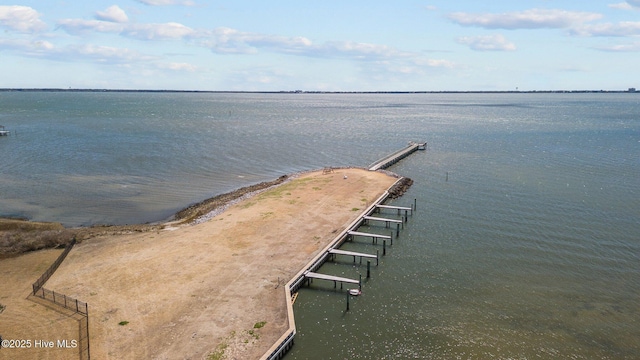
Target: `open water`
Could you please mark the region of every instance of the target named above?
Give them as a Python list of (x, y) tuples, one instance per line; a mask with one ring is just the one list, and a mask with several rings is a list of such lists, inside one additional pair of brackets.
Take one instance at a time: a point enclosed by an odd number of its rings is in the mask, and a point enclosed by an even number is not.
[[(412, 141), (429, 141), (428, 151), (412, 155), (389, 169), (416, 181), (397, 205), (409, 205), (417, 198), (418, 210), (363, 286), (363, 295), (352, 299), (347, 313), (345, 291), (333, 291), (333, 284), (319, 281), (301, 291), (295, 306), (298, 335), (287, 359), (640, 359), (640, 94), (253, 94), (0, 92), (0, 123), (17, 134), (0, 139), (0, 216), (20, 216), (35, 220), (59, 221), (67, 225), (140, 223), (163, 220), (191, 203), (244, 186), (294, 172), (333, 166), (365, 166)], [(320, 271), (354, 278), (366, 273), (366, 265), (353, 265), (349, 259), (323, 265)], [(344, 246), (365, 253), (379, 249), (363, 238)], [(384, 227), (372, 226), (365, 231), (389, 233)]]

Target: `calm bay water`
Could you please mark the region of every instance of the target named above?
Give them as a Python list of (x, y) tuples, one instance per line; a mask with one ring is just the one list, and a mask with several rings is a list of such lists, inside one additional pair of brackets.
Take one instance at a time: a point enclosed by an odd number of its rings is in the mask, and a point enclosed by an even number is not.
[[(69, 225), (138, 223), (165, 219), (181, 208), (211, 196), (288, 173), (330, 166), (364, 166), (414, 140), (429, 142), (429, 150), (412, 155), (390, 169), (415, 180), (414, 186), (396, 204), (407, 205), (417, 198), (418, 210), (363, 287), (363, 295), (352, 300), (350, 312), (345, 312), (346, 295), (319, 281), (301, 291), (295, 306), (298, 335), (288, 359), (487, 359), (639, 359), (640, 355), (640, 98), (637, 94), (340, 94), (30, 93), (1, 92), (0, 97), (0, 122), (18, 135), (0, 139), (0, 215), (62, 222)], [(321, 272), (356, 278), (367, 269), (344, 260), (323, 266)], [(362, 239), (344, 247), (374, 254), (377, 247)], [(384, 227), (374, 226), (361, 230), (386, 233)]]

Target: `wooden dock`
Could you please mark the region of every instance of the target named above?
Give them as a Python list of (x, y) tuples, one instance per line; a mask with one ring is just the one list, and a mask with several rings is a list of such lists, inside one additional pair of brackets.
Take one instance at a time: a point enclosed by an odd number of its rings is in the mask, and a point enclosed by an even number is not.
[(341, 289), (343, 283), (357, 284), (360, 288), (361, 284), (360, 280), (358, 280), (330, 275), (317, 273), (308, 271), (304, 273), (305, 278), (310, 279), (318, 279), (332, 281), (334, 282), (334, 287), (337, 287), (337, 283), (340, 282), (341, 284)]
[[(404, 221), (370, 216), (376, 209), (383, 208), (409, 211), (409, 208), (380, 205), (390, 196), (388, 190), (362, 212), (362, 215), (352, 222), (343, 230), (321, 251), (285, 285), (285, 295), (287, 302), (287, 317), (289, 325), (287, 330), (261, 358), (261, 360), (272, 360), (281, 359), (284, 355), (293, 345), (296, 329), (293, 308), (293, 302), (299, 289), (314, 279), (319, 279), (329, 281), (334, 281), (334, 289), (339, 281), (342, 289), (344, 283), (351, 284), (358, 284), (358, 289), (361, 290), (362, 282), (362, 274), (359, 280), (319, 273), (315, 272), (331, 257), (337, 255), (353, 256), (358, 257), (374, 258), (379, 259), (378, 255), (373, 255), (337, 249), (351, 236), (364, 236), (383, 239), (383, 257), (386, 251), (386, 239), (394, 240), (392, 236), (354, 231), (368, 220), (378, 220), (397, 224), (396, 239), (399, 235), (400, 225)], [(407, 152), (389, 161), (397, 161), (427, 144), (414, 144), (406, 148)], [(367, 261), (367, 270), (366, 277), (370, 278), (370, 261)], [(352, 295), (347, 292), (347, 311), (349, 311), (349, 300)], [(384, 164), (378, 164), (378, 169), (382, 169)], [(413, 211), (417, 208), (414, 201)]]
[(399, 216), (404, 209), (405, 213), (409, 211), (410, 211), (412, 216), (413, 214), (413, 208), (411, 207), (407, 207), (395, 206), (378, 204), (377, 203), (376, 208), (381, 209), (393, 209), (397, 210)]
[(403, 223), (403, 221), (401, 220), (392, 219), (379, 217), (367, 216), (363, 216), (363, 219), (368, 220), (376, 221), (380, 221), (396, 223)]
[(398, 220), (386, 218), (377, 217), (369, 216), (365, 216), (361, 217), (365, 220), (370, 221), (379, 221), (384, 222), (386, 223), (386, 227), (390, 227), (390, 223), (394, 223), (401, 224), (404, 226), (404, 222), (402, 220)]
[(372, 171), (376, 171), (381, 169), (385, 169), (418, 150), (424, 150), (426, 147), (426, 143), (420, 143), (410, 142), (406, 147), (395, 152), (385, 157), (370, 165), (369, 170)]
[(358, 257), (365, 258), (372, 258), (377, 259), (378, 256), (376, 255), (364, 253), (349, 251), (337, 249), (330, 249), (328, 252), (331, 254), (344, 255), (349, 256), (353, 256), (354, 258)]
[(354, 231), (348, 231), (348, 234), (354, 236), (361, 236), (386, 239), (391, 239), (392, 237), (388, 235), (384, 235), (371, 233), (360, 232)]
[(360, 257), (360, 263), (362, 263), (362, 259), (365, 258), (369, 258), (376, 259), (376, 266), (378, 263), (378, 255), (369, 254), (357, 252), (341, 250), (339, 249), (331, 249), (327, 252), (330, 254), (335, 258), (335, 255), (338, 255), (353, 256), (353, 260), (355, 264), (356, 260), (357, 259), (355, 258)]

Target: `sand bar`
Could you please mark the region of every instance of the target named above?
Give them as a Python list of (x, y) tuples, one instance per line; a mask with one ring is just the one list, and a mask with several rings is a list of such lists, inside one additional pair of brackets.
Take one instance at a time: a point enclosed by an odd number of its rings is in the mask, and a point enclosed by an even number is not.
[[(252, 197), (244, 199), (207, 221), (194, 225), (181, 225), (158, 231), (96, 237), (77, 245), (45, 287), (88, 302), (90, 310), (91, 357), (101, 359), (201, 359), (213, 354), (224, 354), (223, 358), (256, 359), (263, 355), (286, 330), (288, 326), (283, 285), (398, 179), (380, 172), (372, 172), (361, 169), (340, 169), (326, 175), (321, 171), (306, 173)], [(18, 358), (33, 358), (34, 353), (24, 351), (12, 353)], [(48, 331), (62, 323), (50, 315)], [(28, 281), (21, 296), (25, 298), (36, 276)], [(0, 324), (13, 314), (10, 307), (0, 317)], [(59, 351), (47, 358), (66, 358)]]

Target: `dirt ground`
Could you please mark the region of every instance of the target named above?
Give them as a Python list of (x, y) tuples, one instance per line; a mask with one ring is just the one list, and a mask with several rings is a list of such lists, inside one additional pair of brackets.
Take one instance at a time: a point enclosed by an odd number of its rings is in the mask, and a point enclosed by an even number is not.
[[(237, 203), (209, 220), (196, 225), (167, 226), (162, 230), (124, 235), (103, 236), (87, 240), (76, 246), (45, 287), (89, 303), (91, 358), (100, 359), (258, 359), (287, 330), (286, 305), (283, 285), (365, 209), (398, 179), (388, 175), (359, 169), (339, 169), (329, 174), (318, 171), (300, 175), (285, 183)], [(0, 303), (7, 307), (0, 315), (0, 333), (5, 338), (40, 338), (54, 340), (71, 336), (66, 331), (78, 330), (76, 321), (27, 299), (31, 284), (59, 254), (61, 250), (44, 250), (0, 261), (0, 272), (3, 278), (0, 290)], [(77, 356), (77, 350), (58, 349), (36, 353), (34, 349), (0, 349), (0, 359), (68, 359)], [(3, 282), (7, 273), (9, 282)]]

